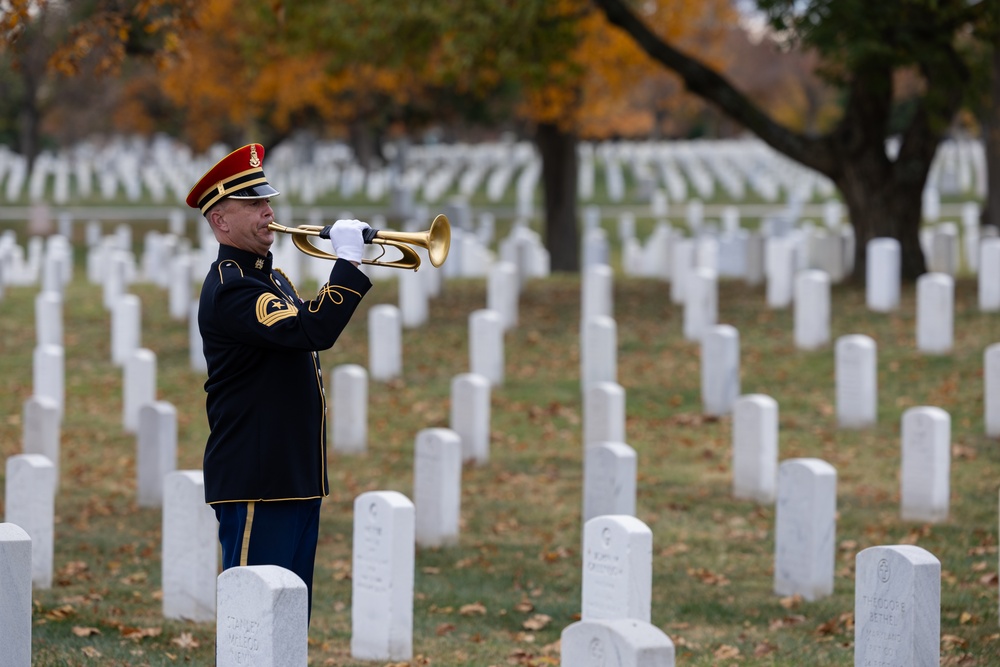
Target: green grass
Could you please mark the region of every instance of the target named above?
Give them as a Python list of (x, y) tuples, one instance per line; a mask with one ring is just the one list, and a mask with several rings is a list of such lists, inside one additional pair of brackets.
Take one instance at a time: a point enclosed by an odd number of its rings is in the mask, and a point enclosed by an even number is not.
[[(792, 345), (792, 312), (767, 310), (762, 289), (721, 282), (718, 318), (741, 331), (743, 393), (768, 393), (780, 403), (780, 457), (822, 457), (839, 472), (835, 593), (814, 603), (780, 598), (772, 593), (774, 508), (730, 498), (730, 420), (701, 417), (698, 348), (681, 336), (681, 315), (663, 282), (617, 276), (614, 296), (619, 345), (619, 380), (627, 395), (627, 438), (639, 459), (637, 516), (652, 528), (654, 543), (652, 618), (677, 644), (677, 665), (853, 665), (853, 565), (856, 552), (873, 545), (915, 543), (942, 560), (942, 665), (995, 665), (1000, 661), (997, 590), (997, 489), (1000, 482), (1000, 443), (983, 436), (982, 350), (1000, 339), (1000, 316), (977, 312), (975, 283), (962, 279), (956, 286), (955, 352), (931, 358), (914, 350), (914, 289), (907, 287), (899, 311), (888, 315), (867, 313), (862, 289), (839, 285), (833, 292), (833, 336), (865, 332), (879, 343), (879, 424), (867, 431), (840, 431), (834, 423), (833, 347), (804, 353)], [(506, 382), (492, 392), (491, 461), (463, 471), (462, 532), (458, 547), (417, 551), (414, 608), (414, 665), (558, 665), (558, 636), (580, 611), (581, 395), (578, 379), (579, 279), (572, 275), (528, 282), (520, 300), (519, 326), (506, 335)], [(214, 624), (163, 621), (160, 598), (160, 511), (136, 507), (134, 439), (121, 426), (121, 370), (110, 364), (109, 325), (99, 289), (88, 284), (78, 256), (75, 280), (64, 297), (67, 402), (62, 434), (62, 478), (57, 504), (54, 587), (34, 592), (33, 665), (210, 665), (214, 657)], [(450, 380), (468, 369), (467, 316), (487, 302), (483, 280), (454, 280), (432, 304), (429, 325), (404, 332), (404, 379), (370, 386), (369, 454), (359, 457), (331, 456), (331, 497), (324, 503), (309, 651), (311, 665), (363, 665), (349, 657), (352, 500), (362, 491), (391, 489), (412, 495), (412, 446), (419, 429), (448, 425)], [(935, 404), (952, 414), (951, 514), (946, 523), (927, 525), (899, 520), (899, 420), (906, 407)], [(202, 378), (188, 368), (187, 324), (169, 319), (165, 291), (149, 285), (135, 285), (143, 304), (143, 345), (157, 353), (159, 397), (178, 410), (178, 469), (198, 469), (207, 432)], [(0, 456), (21, 453), (22, 405), (30, 395), (35, 288), (7, 288), (0, 309)], [(398, 303), (395, 285), (377, 283), (337, 347), (322, 354), (327, 372), (340, 363), (367, 364), (367, 309), (379, 303)], [(524, 626), (539, 613), (552, 619), (538, 630)]]

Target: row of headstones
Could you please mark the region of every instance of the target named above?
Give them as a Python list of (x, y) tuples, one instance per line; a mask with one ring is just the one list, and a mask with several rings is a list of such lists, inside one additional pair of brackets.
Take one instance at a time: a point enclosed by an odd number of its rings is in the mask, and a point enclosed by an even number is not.
[[(683, 334), (686, 339), (701, 344), (702, 405), (705, 414), (715, 416), (729, 414), (739, 393), (740, 356), (738, 330), (728, 324), (717, 324), (718, 307), (717, 279), (711, 271), (697, 271), (688, 284), (683, 313)], [(617, 383), (617, 326), (613, 316), (613, 272), (609, 266), (598, 264), (587, 268), (581, 282), (581, 385), (584, 390), (593, 383)], [(876, 343), (867, 335), (853, 334), (839, 337), (835, 342), (837, 415), (839, 425), (849, 428), (864, 427), (875, 423), (878, 405)], [(916, 348), (927, 354), (945, 354), (953, 349), (954, 282), (949, 275), (926, 274), (917, 281)], [(796, 347), (805, 350), (819, 349), (830, 343), (830, 286), (826, 275), (819, 271), (803, 271), (796, 276), (795, 287), (794, 338)], [(996, 346), (991, 346), (984, 352), (984, 374), (988, 378), (984, 406), (987, 433), (994, 433), (1000, 418), (997, 406)], [(885, 274), (876, 272), (869, 294), (874, 310), (890, 310), (898, 306), (898, 293), (885, 295)], [(891, 244), (877, 243), (869, 246), (874, 260), (880, 259), (879, 248), (896, 247)], [(998, 272), (994, 287), (1000, 311), (1000, 276)], [(1000, 239), (995, 239), (995, 248), (1000, 254)], [(1000, 272), (999, 253), (995, 267)]]
[[(470, 318), (470, 361), (474, 372), (456, 377), (453, 384), (453, 426), (469, 435), (465, 439), (475, 443), (466, 459), (484, 460), (488, 456), (489, 386), (501, 383), (503, 370), (502, 325), (498, 312), (487, 309), (475, 312)], [(838, 419), (842, 426), (858, 426), (873, 423), (876, 410), (874, 379), (874, 342), (855, 336), (838, 341)], [(706, 414), (726, 414), (732, 407), (739, 388), (738, 331), (724, 325), (715, 328), (703, 341), (703, 401)], [(344, 451), (364, 451), (365, 439), (367, 379), (361, 366), (348, 366), (334, 371), (334, 448), (342, 446)], [(618, 387), (597, 386), (587, 397), (584, 441), (589, 442), (595, 439), (624, 440), (624, 395)], [(615, 351), (613, 321), (609, 327), (594, 326), (592, 333), (584, 338), (582, 361), (584, 384), (614, 380)], [(134, 430), (135, 419), (129, 417), (139, 405), (152, 401), (155, 390), (155, 357), (146, 349), (135, 354), (137, 370), (130, 374), (127, 369), (124, 395), (136, 397), (130, 410), (126, 401), (125, 430)], [(57, 413), (57, 408), (34, 398), (25, 406), (26, 444), (30, 432), (50, 432), (57, 419), (47, 419), (46, 412)], [(378, 306), (373, 312), (372, 331), (398, 331), (399, 326), (386, 326)], [(156, 404), (150, 417), (169, 422), (170, 405)], [(381, 355), (390, 345), (373, 343), (376, 359), (392, 358), (397, 355)], [(989, 362), (997, 356), (987, 354), (987, 384), (996, 373)], [(987, 403), (996, 402), (995, 391), (987, 387)], [(593, 299), (584, 297), (584, 311), (593, 310)], [(40, 445), (37, 451), (52, 452), (52, 445)], [(58, 438), (50, 435), (39, 441), (57, 443)], [(610, 318), (598, 318), (590, 324), (606, 324)], [(988, 425), (996, 421), (994, 410), (992, 419), (987, 409)], [(153, 432), (171, 430), (166, 427), (152, 427)], [(147, 460), (156, 461), (164, 457), (152, 455)], [(130, 375), (144, 379), (129, 382)], [(140, 476), (147, 467), (140, 465)], [(148, 488), (146, 484), (140, 484), (140, 490)]]
[[(305, 585), (293, 573), (275, 566), (236, 567), (219, 574), (214, 514), (204, 503), (200, 471), (180, 471), (168, 476), (163, 519), (163, 601), (165, 617), (203, 621), (216, 619), (218, 665), (307, 663), (307, 605)], [(651, 623), (652, 575), (652, 533), (643, 522), (631, 515), (600, 515), (585, 522), (580, 621), (563, 629), (562, 665), (577, 665), (597, 648), (618, 656), (617, 666), (673, 665), (673, 643)], [(407, 660), (412, 658), (413, 599), (415, 550), (425, 523), (458, 521), (435, 507), (416, 513), (421, 503), (418, 485), (416, 504), (396, 491), (370, 491), (355, 499), (352, 577), (352, 657), (370, 660)], [(895, 665), (929, 665), (938, 663), (940, 616), (940, 562), (920, 547), (902, 545), (869, 548), (857, 554), (855, 589), (855, 655), (862, 660), (873, 654)], [(809, 602), (832, 593), (836, 492), (836, 471), (819, 459), (793, 459), (782, 463), (776, 509), (774, 591), (780, 595), (800, 595)], [(15, 666), (31, 664), (31, 590), (39, 539), (9, 518), (0, 528), (0, 638)], [(37, 485), (47, 477), (44, 457), (14, 457), (13, 481)], [(51, 502), (51, 464), (47, 484), (40, 484), (34, 502)], [(434, 432), (430, 438), (440, 443), (449, 440)]]
[[(123, 368), (122, 399), (123, 430), (127, 433), (137, 433), (139, 505), (156, 506), (159, 493), (157, 479), (172, 469), (176, 450), (176, 410), (170, 403), (157, 400), (157, 357), (152, 350), (138, 347), (139, 325), (137, 296), (122, 301), (131, 308), (116, 308), (112, 328), (112, 351), (119, 354), (112, 361)], [(502, 384), (504, 374), (503, 327), (500, 312), (482, 308), (470, 314), (470, 372), (457, 375), (452, 380), (452, 425), (462, 434), (468, 450), (466, 460), (488, 461), (489, 440), (490, 387)], [(33, 365), (33, 394), (24, 404), (24, 451), (43, 454), (55, 462), (59, 460), (61, 422), (65, 403), (64, 354), (62, 345), (43, 343), (36, 347)], [(367, 421), (368, 371), (359, 365), (345, 364), (335, 368), (332, 375), (331, 425), (333, 449), (347, 453), (364, 452), (367, 446)], [(402, 328), (399, 310), (391, 304), (382, 304), (370, 310), (371, 354), (371, 374), (377, 381), (386, 381), (402, 376)], [(40, 310), (42, 323), (61, 314), (58, 308)], [(38, 330), (46, 335), (56, 326), (44, 323)], [(131, 348), (122, 351), (121, 339), (129, 338)], [(200, 338), (196, 338), (191, 349), (200, 353)], [(195, 360), (204, 366), (204, 355), (199, 355)], [(197, 329), (192, 326), (192, 335), (197, 337)]]
[[(334, 143), (310, 146), (308, 163), (293, 142), (268, 148), (271, 177), (281, 191), (300, 196), (307, 204), (333, 190), (348, 198), (363, 192), (370, 199), (378, 199), (397, 184), (432, 201), (455, 189), (468, 198), (483, 186), (492, 202), (501, 200), (516, 170), (537, 170), (539, 159), (529, 142), (504, 141), (468, 145), (396, 146), (391, 162), (384, 167), (361, 169), (346, 146)], [(833, 188), (829, 180), (784, 158), (757, 139), (732, 141), (582, 143), (579, 148), (580, 164), (578, 179), (581, 200), (588, 201), (594, 196), (595, 166), (603, 165), (609, 197), (615, 202), (626, 198), (624, 167), (629, 166), (640, 197), (661, 184), (674, 201), (685, 201), (690, 187), (702, 198), (713, 196), (717, 182), (730, 197), (739, 201), (751, 190), (770, 202), (783, 190), (805, 198), (814, 189), (827, 197)], [(111, 200), (122, 190), (134, 202), (145, 189), (157, 201), (162, 201), (172, 189), (178, 200), (186, 194), (186, 185), (226, 153), (225, 146), (215, 146), (204, 155), (192, 156), (189, 150), (161, 137), (150, 142), (117, 140), (98, 145), (86, 143), (54, 155), (44, 151), (29, 175), (24, 158), (8, 151), (0, 152), (0, 178), (9, 201), (18, 198), (27, 186), (32, 201), (43, 199), (51, 182), (56, 203), (64, 203), (74, 192), (89, 197), (96, 182), (103, 197)], [(938, 151), (924, 196), (926, 209), (941, 196), (936, 192), (965, 193), (971, 189), (974, 174), (982, 171), (981, 152), (966, 142), (948, 142)], [(982, 196), (982, 178), (974, 179)]]
[[(853, 269), (853, 238), (847, 226), (832, 234), (801, 229), (782, 235), (771, 235), (766, 231), (746, 231), (738, 228), (738, 214), (733, 212), (734, 225), (727, 225), (727, 231), (720, 235), (709, 230), (688, 238), (666, 222), (658, 224), (644, 246), (635, 239), (632, 225), (622, 225), (623, 267), (626, 274), (659, 277), (671, 283), (671, 301), (682, 305), (688, 292), (687, 285), (698, 272), (708, 272), (719, 278), (739, 277), (752, 287), (766, 281), (766, 304), (772, 308), (785, 308), (794, 300), (796, 276), (807, 270), (823, 270), (830, 283), (840, 283)], [(872, 310), (891, 310), (898, 306), (901, 280), (901, 253), (898, 241), (886, 238), (872, 239), (866, 247), (868, 304)], [(982, 237), (976, 227), (974, 233), (968, 232), (967, 265), (978, 274), (980, 308), (985, 312), (1000, 310), (1000, 240), (992, 228)], [(953, 232), (939, 231), (932, 235), (934, 251), (926, 253), (932, 274), (953, 278), (958, 274), (957, 246)], [(596, 226), (599, 212), (589, 215), (589, 226), (584, 238), (584, 267), (608, 263), (608, 247), (604, 230)]]
[[(635, 454), (624, 442), (624, 397), (620, 387), (599, 383), (591, 386), (586, 403), (585, 442), (589, 447), (585, 465), (584, 518), (610, 513), (634, 514)], [(905, 413), (903, 421), (903, 478), (902, 499), (904, 519), (935, 521), (947, 517), (949, 446), (948, 414), (936, 408), (916, 408)], [(777, 464), (777, 404), (765, 396), (745, 396), (736, 401), (734, 412), (733, 475), (734, 495), (763, 501), (773, 497), (774, 469)], [(428, 432), (429, 441), (417, 447), (415, 489), (431, 489), (435, 498), (425, 505), (434, 508), (424, 526), (423, 543), (435, 546), (457, 540), (459, 486), (461, 461), (469, 459), (466, 436), (443, 437), (447, 430), (437, 429)], [(488, 382), (482, 377), (471, 375), (457, 378), (454, 384), (453, 416), (477, 413), (483, 416), (475, 430), (483, 448), (480, 454), (488, 452)], [(175, 443), (176, 427), (171, 428), (170, 411), (163, 411), (161, 405), (146, 405), (143, 409), (152, 421), (153, 440)], [(352, 408), (334, 401), (335, 415), (344, 410), (349, 422), (364, 422), (364, 408), (356, 382), (346, 390)], [(142, 464), (144, 448), (139, 446), (139, 470), (146, 470), (151, 460), (163, 470), (174, 469), (163, 465), (164, 451), (174, 452), (175, 447), (147, 455), (147, 465)], [(334, 395), (341, 395), (340, 370), (357, 380), (363, 377), (355, 366), (335, 370)], [(459, 397), (479, 393), (478, 411), (461, 409)], [(45, 503), (21, 503), (8, 495), (8, 508), (33, 507), (42, 511)], [(142, 481), (140, 472), (140, 491), (154, 484), (156, 479)], [(28, 489), (45, 489), (47, 484), (30, 483)], [(19, 487), (10, 486), (7, 492), (16, 494)], [(8, 473), (8, 479), (17, 480), (17, 473)], [(623, 442), (597, 442), (618, 438)], [(1000, 360), (1000, 348), (993, 355)], [(431, 452), (423, 460), (421, 452)], [(51, 537), (40, 542), (51, 544)], [(25, 423), (35, 423), (29, 416)]]
[[(155, 400), (155, 354), (141, 349), (126, 369), (124, 393), (135, 397), (126, 404), (123, 422), (127, 433), (138, 430), (137, 457), (139, 506), (158, 506), (160, 493), (157, 480), (173, 469), (176, 447), (176, 412), (170, 404)], [(485, 462), (489, 459), (490, 388), (503, 382), (502, 328), (496, 311), (480, 310), (470, 316), (470, 332), (483, 330), (485, 334), (470, 334), (479, 342), (471, 347), (472, 372), (456, 375), (452, 380), (451, 427), (461, 435), (463, 461)], [(767, 452), (775, 451), (775, 441), (769, 442), (759, 434), (776, 432), (776, 408), (767, 411), (754, 396), (752, 411), (739, 396), (739, 332), (727, 325), (717, 326), (705, 337), (702, 347), (702, 410), (709, 415), (735, 414), (734, 432), (759, 440), (759, 453), (741, 456), (734, 448), (734, 461), (767, 459)], [(625, 442), (625, 390), (613, 381), (615, 363), (612, 347), (598, 328), (589, 335), (584, 358), (584, 443)], [(863, 428), (877, 422), (875, 344), (869, 337), (855, 335), (839, 338), (836, 350), (836, 396), (838, 424), (844, 428)], [(331, 407), (332, 446), (343, 453), (361, 453), (367, 450), (367, 420), (368, 374), (362, 366), (347, 364), (334, 368)], [(925, 519), (947, 515), (949, 419), (939, 408), (912, 408), (904, 416), (903, 436), (912, 431), (930, 439), (924, 448), (937, 454), (904, 458), (904, 480), (909, 478), (907, 462), (914, 461), (917, 478), (936, 481), (923, 487), (937, 498), (944, 498)], [(25, 451), (43, 453), (58, 461), (59, 410), (54, 401), (34, 395), (25, 405)], [(1000, 344), (989, 347), (985, 355), (985, 409), (988, 434), (1000, 432)], [(910, 414), (921, 415), (936, 427), (908, 429)], [(903, 491), (904, 515), (915, 513), (907, 511), (909, 493)], [(745, 424), (740, 411), (754, 413)], [(760, 489), (767, 489), (766, 479), (760, 480)]]
[[(538, 184), (541, 161), (529, 142), (498, 142), (494, 144), (409, 147), (388, 165), (362, 169), (348, 151), (332, 151), (314, 146), (312, 162), (304, 164), (293, 144), (269, 148), (269, 176), (280, 191), (299, 196), (307, 204), (335, 190), (348, 199), (362, 192), (371, 200), (379, 200), (396, 187), (433, 202), (456, 190), (468, 198), (482, 187), (490, 201), (501, 201), (513, 181), (517, 201), (530, 204)], [(718, 180), (730, 196), (741, 200), (750, 189), (773, 202), (781, 190), (808, 187), (826, 192), (833, 189), (827, 178), (787, 161), (758, 141), (700, 142), (678, 145), (665, 142), (627, 143), (619, 145), (581, 143), (578, 179), (581, 199), (588, 202), (594, 195), (595, 166), (604, 166), (608, 196), (617, 203), (627, 197), (624, 165), (631, 165), (640, 198), (662, 182), (676, 202), (685, 200), (689, 181), (702, 198), (712, 196)], [(170, 151), (166, 142), (160, 138), (147, 147), (137, 142), (115, 142), (105, 147), (40, 154), (29, 175), (24, 158), (8, 153), (0, 154), (0, 177), (8, 202), (20, 198), (26, 186), (30, 200), (44, 200), (51, 185), (53, 201), (61, 205), (76, 195), (90, 197), (96, 180), (101, 197), (111, 200), (123, 192), (128, 200), (136, 203), (146, 191), (157, 203), (172, 195), (183, 199), (189, 183), (225, 153), (217, 146), (205, 155), (191, 156), (187, 148)]]
[[(129, 225), (119, 224), (112, 234), (103, 235), (100, 222), (93, 220), (86, 222), (87, 274), (90, 283), (104, 288), (106, 308), (129, 285), (138, 282), (152, 283), (170, 291), (171, 316), (181, 321), (188, 317), (187, 305), (194, 285), (200, 283), (216, 255), (218, 245), (205, 224), (198, 225), (198, 242), (194, 247), (186, 235), (187, 222), (182, 211), (174, 208), (169, 215), (169, 229), (165, 234), (151, 229), (142, 239), (141, 257), (137, 259), (133, 252), (133, 230)], [(360, 267), (374, 280), (399, 279), (421, 284), (433, 295), (439, 292), (442, 278), (465, 277), (484, 277), (497, 262), (496, 254), (490, 248), (494, 240), (495, 224), (493, 214), (481, 213), (477, 225), (467, 204), (454, 202), (446, 207), (453, 221), (451, 251), (440, 271), (429, 265), (424, 249), (416, 248), (423, 259), (419, 276), (370, 263)], [(11, 230), (0, 237), (0, 257), (5, 258), (7, 284), (35, 285), (41, 276), (44, 290), (54, 289), (48, 278), (50, 262), (56, 261), (65, 265), (71, 250), (67, 239), (73, 238), (74, 221), (70, 213), (59, 215), (59, 231), (45, 238), (33, 236), (28, 241), (28, 261)], [(522, 219), (516, 221), (509, 234), (497, 242), (499, 260), (514, 264), (525, 277), (543, 277), (549, 275), (549, 256), (539, 236)], [(272, 248), (276, 266), (280, 266), (293, 284), (302, 285), (310, 280), (320, 285), (326, 280), (330, 267), (329, 260), (304, 254), (295, 247), (290, 235), (277, 234)], [(365, 256), (369, 263), (383, 259), (384, 247), (369, 244)], [(309, 209), (307, 223), (321, 226), (324, 222), (320, 209)], [(293, 212), (289, 205), (276, 209), (278, 219), (290, 224)], [(375, 229), (385, 229), (385, 217), (376, 214), (370, 221)], [(420, 231), (416, 219), (403, 224), (407, 231)], [(392, 259), (396, 251), (389, 249), (387, 259)], [(346, 210), (337, 217), (353, 217)]]
[[(635, 454), (627, 444), (625, 429), (625, 390), (614, 382), (595, 382), (587, 388), (584, 398), (584, 442), (586, 449), (584, 507), (584, 517), (589, 518), (612, 509), (622, 512), (634, 506)], [(904, 520), (943, 521), (949, 513), (951, 442), (950, 414), (935, 406), (916, 406), (905, 411), (901, 420), (901, 516)], [(745, 394), (732, 399), (722, 395), (740, 391), (738, 374), (723, 390), (704, 390), (707, 414), (733, 414), (733, 495), (737, 498), (750, 498), (762, 502), (773, 502), (778, 461), (778, 406), (774, 398), (761, 394)], [(844, 388), (850, 383), (838, 380), (839, 424), (846, 429), (874, 423), (875, 416), (870, 404), (862, 405), (846, 398)], [(1000, 403), (1000, 367), (996, 358), (1000, 351), (999, 344), (992, 351), (994, 377), (989, 388), (993, 411), (990, 426), (997, 429)], [(865, 415), (852, 414), (849, 408), (863, 408)]]
[[(352, 612), (352, 656), (364, 659), (409, 659), (412, 655), (413, 546), (441, 547), (458, 542), (461, 462), (459, 436), (448, 429), (426, 429), (417, 437), (414, 480), (414, 503), (398, 492), (370, 492), (355, 500), (355, 513)], [(204, 622), (216, 617), (219, 664), (269, 664), (285, 652), (271, 653), (266, 646), (277, 639), (284, 648), (294, 648), (305, 635), (304, 584), (282, 568), (236, 568), (218, 576), (218, 609), (213, 581), (218, 572), (215, 513), (203, 503), (203, 479), (200, 471), (181, 471), (166, 475), (163, 517), (163, 616)], [(5, 646), (30, 646), (31, 587), (42, 588), (51, 585), (51, 572), (38, 572), (47, 561), (51, 565), (54, 472), (51, 462), (39, 455), (18, 455), (7, 460), (7, 526), (18, 527), (4, 536), (26, 548), (19, 557), (7, 553), (8, 545), (0, 545), (10, 586), (0, 586), (1, 637)], [(645, 633), (666, 637), (649, 625), (649, 592), (636, 601), (629, 577), (622, 581), (618, 571), (585, 566), (583, 593), (584, 620), (612, 620), (644, 608)], [(292, 588), (293, 607), (274, 607), (284, 597), (277, 590)], [(607, 550), (606, 531), (588, 529), (588, 544), (599, 535)], [(266, 569), (278, 579), (269, 583), (252, 578)], [(608, 585), (615, 589), (612, 601), (605, 598)], [(620, 517), (627, 524), (640, 523), (632, 517)], [(269, 622), (279, 627), (265, 629)], [(649, 587), (648, 575), (641, 580)]]
[[(503, 367), (502, 332), (517, 323), (518, 280), (512, 265), (501, 263), (491, 275), (488, 291), (488, 308), (470, 315), (470, 365), (474, 373), (485, 376), (493, 386), (502, 382)], [(587, 272), (583, 285), (582, 306), (581, 375), (584, 385), (595, 380), (615, 381), (616, 336), (613, 319), (603, 314), (611, 311), (611, 279), (609, 267), (595, 267)], [(134, 430), (139, 406), (154, 399), (155, 387), (155, 354), (139, 348), (140, 304), (134, 295), (123, 296), (112, 313), (112, 362), (125, 366), (126, 384), (133, 388), (124, 390), (124, 423), (127, 430)], [(703, 337), (711, 349), (706, 354), (705, 387), (734, 385), (724, 378), (738, 377), (738, 333), (726, 325), (713, 326), (711, 289), (700, 299), (688, 299), (685, 309), (685, 335), (693, 341)], [(54, 292), (41, 292), (36, 305), (36, 319), (39, 342), (36, 352), (35, 377), (36, 395), (51, 398), (61, 409), (63, 401), (60, 338), (62, 325), (60, 303)], [(372, 337), (370, 365), (373, 376), (378, 381), (393, 379), (402, 373), (402, 327), (405, 323), (400, 310), (388, 303), (371, 308), (369, 326)], [(805, 306), (796, 310), (796, 340), (800, 347), (809, 348), (825, 344), (829, 337), (828, 315), (823, 317), (823, 308), (829, 309), (829, 295), (822, 289), (807, 290), (816, 272), (801, 273), (799, 302)], [(920, 317), (918, 312), (918, 346), (933, 352), (950, 349), (950, 329), (947, 317)], [(203, 363), (197, 330), (192, 326), (192, 365), (199, 368)], [(874, 390), (849, 393), (859, 405), (874, 406)], [(844, 341), (871, 348), (875, 343), (847, 337)], [(720, 403), (731, 405), (732, 398), (708, 399), (705, 404)], [(937, 326), (926, 334), (924, 323)], [(705, 408), (709, 414), (719, 414), (719, 409)], [(733, 397), (737, 394), (730, 390), (721, 395)], [(873, 412), (875, 408), (865, 407), (862, 414)], [(704, 390), (709, 397), (720, 392)], [(946, 342), (929, 345), (928, 340)], [(420, 300), (408, 297), (404, 303)], [(128, 383), (129, 376), (138, 378)]]

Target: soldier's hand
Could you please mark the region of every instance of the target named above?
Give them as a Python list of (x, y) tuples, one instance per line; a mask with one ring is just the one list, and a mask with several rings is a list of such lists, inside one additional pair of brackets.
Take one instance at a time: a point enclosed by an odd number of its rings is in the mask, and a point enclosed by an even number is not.
[(357, 264), (362, 262), (364, 244), (363, 231), (371, 227), (366, 223), (355, 219), (340, 219), (335, 222), (330, 231), (330, 239), (334, 254), (339, 257)]

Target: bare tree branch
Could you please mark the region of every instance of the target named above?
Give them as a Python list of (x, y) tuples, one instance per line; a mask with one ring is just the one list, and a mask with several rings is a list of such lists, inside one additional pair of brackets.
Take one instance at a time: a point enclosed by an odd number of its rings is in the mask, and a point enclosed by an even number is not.
[(654, 33), (620, 0), (593, 0), (603, 10), (609, 21), (631, 35), (638, 45), (652, 57), (679, 75), (689, 90), (718, 106), (721, 110), (780, 152), (801, 163), (829, 176), (836, 170), (836, 161), (825, 137), (812, 138), (792, 131), (777, 123), (722, 76), (696, 59), (685, 54), (663, 41)]

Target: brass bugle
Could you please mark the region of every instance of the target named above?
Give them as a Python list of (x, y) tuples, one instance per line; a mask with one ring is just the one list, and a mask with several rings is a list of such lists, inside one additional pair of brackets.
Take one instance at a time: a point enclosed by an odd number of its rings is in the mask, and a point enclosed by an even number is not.
[[(363, 233), (365, 243), (395, 247), (403, 256), (398, 260), (383, 261), (381, 257), (374, 259), (363, 259), (361, 263), (379, 266), (417, 270), (421, 263), (421, 258), (412, 245), (427, 249), (431, 264), (435, 267), (441, 266), (447, 257), (450, 247), (451, 235), (450, 224), (446, 215), (440, 214), (435, 217), (427, 231), (421, 232), (399, 232), (369, 229)], [(292, 243), (301, 251), (311, 256), (324, 259), (337, 259), (336, 255), (322, 250), (311, 243), (310, 237), (329, 239), (332, 226), (304, 225), (293, 227), (287, 227), (272, 221), (268, 226), (269, 230), (292, 235)]]

